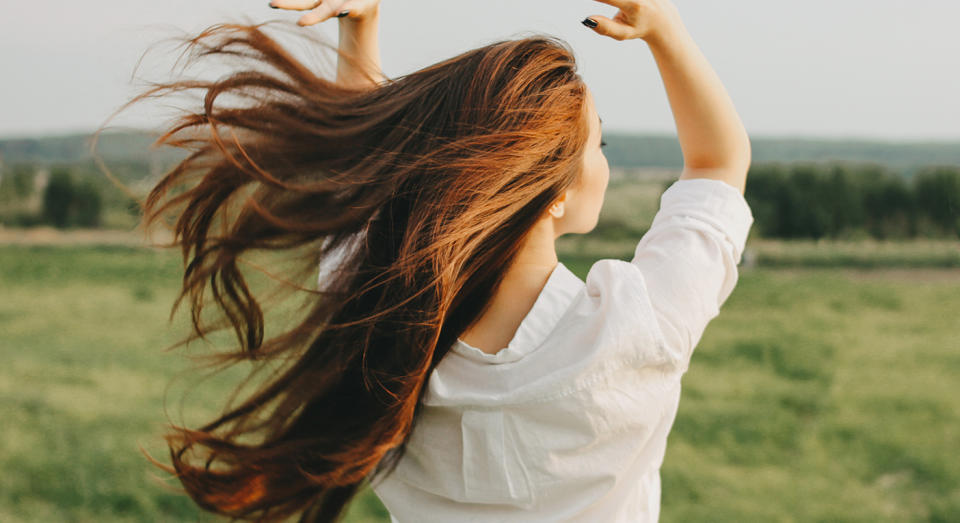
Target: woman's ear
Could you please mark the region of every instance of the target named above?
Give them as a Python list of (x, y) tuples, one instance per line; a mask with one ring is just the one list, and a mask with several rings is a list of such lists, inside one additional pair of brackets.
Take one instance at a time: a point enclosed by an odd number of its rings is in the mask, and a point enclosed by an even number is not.
[(565, 206), (566, 192), (560, 198), (553, 203), (549, 209), (550, 214), (556, 219), (562, 218), (564, 214), (565, 210)]

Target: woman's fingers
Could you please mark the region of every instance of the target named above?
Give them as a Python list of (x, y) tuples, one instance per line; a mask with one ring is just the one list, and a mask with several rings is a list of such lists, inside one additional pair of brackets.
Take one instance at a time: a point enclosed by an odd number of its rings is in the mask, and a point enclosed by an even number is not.
[(297, 23), (302, 26), (307, 26), (317, 24), (330, 18), (343, 10), (348, 0), (272, 0), (269, 5), (275, 8), (291, 10), (309, 11), (300, 18)]
[(622, 10), (625, 9), (629, 9), (631, 2), (628, 0), (595, 0), (595, 1), (610, 5), (618, 8)]
[(302, 26), (314, 25), (339, 15), (343, 13), (351, 19), (356, 21), (377, 15), (379, 7), (379, 0), (272, 0), (269, 5), (275, 8), (308, 12), (301, 16), (297, 23)]
[(677, 28), (682, 28), (683, 24), (678, 11), (671, 0), (594, 0), (620, 9), (612, 18), (601, 16), (590, 16), (596, 23), (585, 20), (584, 24), (592, 28), (598, 33), (619, 40), (639, 38), (649, 42), (673, 31)]
[(269, 5), (275, 8), (294, 10), (310, 10), (318, 6), (323, 0), (272, 0)]
[(345, 8), (347, 2), (343, 0), (324, 0), (321, 4), (302, 16), (297, 23), (302, 26), (307, 26), (316, 24), (324, 21), (334, 16)]
[(592, 15), (587, 18), (596, 21), (596, 27), (591, 27), (591, 25), (585, 22), (584, 24), (593, 29), (596, 33), (613, 38), (617, 40), (623, 40), (635, 37), (633, 28), (629, 26), (601, 15)]

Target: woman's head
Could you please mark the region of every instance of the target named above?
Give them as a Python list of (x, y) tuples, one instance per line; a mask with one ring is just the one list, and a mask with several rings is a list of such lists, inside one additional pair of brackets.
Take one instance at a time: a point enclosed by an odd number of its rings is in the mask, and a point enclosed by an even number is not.
[(588, 139), (583, 151), (581, 173), (576, 183), (551, 205), (549, 212), (555, 236), (571, 232), (576, 233), (587, 233), (596, 226), (609, 180), (609, 165), (601, 149), (602, 143), (601, 121), (596, 111), (592, 94), (588, 89), (584, 107), (589, 128)]
[[(445, 181), (453, 182), (440, 205), (448, 209), (474, 209), (448, 223), (454, 229), (487, 228), (505, 225), (516, 209), (537, 210), (541, 221), (551, 219), (556, 235), (588, 232), (595, 226), (610, 172), (600, 148), (600, 127), (591, 93), (577, 72), (573, 53), (564, 42), (551, 37), (537, 36), (529, 38), (499, 42), (468, 52), (397, 80), (395, 85), (382, 88), (381, 97), (394, 96), (390, 88), (407, 93), (412, 85), (429, 85), (428, 92), (417, 93), (418, 101), (403, 108), (403, 129), (415, 121), (420, 139), (410, 134), (411, 154), (436, 155)], [(430, 185), (431, 178), (425, 170), (414, 182)], [(490, 214), (491, 203), (508, 212)], [(497, 221), (481, 224), (480, 215)], [(496, 190), (478, 193), (475, 189), (486, 187)], [(543, 200), (549, 198), (551, 205), (544, 209)], [(529, 220), (520, 227), (529, 230)]]
[[(209, 510), (233, 516), (277, 518), (307, 509), (312, 519), (325, 520), (340, 512), (365, 479), (396, 464), (417, 414), (428, 376), (458, 336), (482, 313), (529, 232), (546, 218), (558, 232), (587, 232), (595, 223), (609, 171), (599, 149), (599, 125), (590, 95), (577, 71), (572, 53), (562, 40), (541, 36), (490, 44), (367, 90), (345, 88), (320, 77), (291, 56), (259, 26), (220, 25), (191, 40), (194, 57), (238, 57), (245, 67), (215, 81), (181, 81), (158, 86), (137, 98), (197, 88), (204, 96), (202, 109), (185, 115), (158, 141), (187, 149), (190, 154), (159, 181), (144, 203), (147, 225), (173, 212), (175, 241), (183, 249), (185, 272), (180, 297), (191, 304), (195, 337), (227, 326), (235, 331), (241, 350), (221, 356), (224, 361), (268, 360), (281, 366), (261, 388), (197, 431), (175, 426), (168, 438), (174, 470), (194, 500)], [(298, 270), (282, 274), (282, 281), (309, 285), (318, 264), (337, 257), (319, 291), (303, 291), (310, 298), (288, 329), (265, 339), (263, 296), (240, 267), (243, 257), (261, 251), (297, 252)], [(208, 323), (203, 309), (212, 302), (223, 321)], [(564, 209), (560, 217), (549, 211), (559, 203)]]

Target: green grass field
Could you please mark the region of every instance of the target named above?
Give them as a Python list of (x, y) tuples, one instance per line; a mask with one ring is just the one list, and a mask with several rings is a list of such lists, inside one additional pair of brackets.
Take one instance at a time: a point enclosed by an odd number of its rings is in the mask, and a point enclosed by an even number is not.
[[(684, 382), (679, 414), (669, 440), (663, 471), (662, 521), (960, 521), (960, 471), (956, 457), (960, 444), (960, 271), (948, 269), (862, 271), (832, 268), (807, 269), (744, 269), (738, 287), (699, 344)], [(180, 403), (197, 374), (183, 374), (190, 362), (178, 352), (163, 352), (183, 331), (166, 325), (179, 274), (176, 256), (137, 248), (76, 246), (54, 247), (0, 246), (0, 414), (0, 521), (115, 521), (214, 520), (199, 513), (140, 453), (138, 445), (162, 460), (166, 457), (160, 437), (165, 421), (164, 404), (175, 421), (204, 422), (221, 404), (238, 373), (228, 373), (207, 381)], [(387, 521), (386, 512), (369, 490), (350, 508), (349, 523)], [(563, 255), (562, 260), (583, 278), (591, 260)]]

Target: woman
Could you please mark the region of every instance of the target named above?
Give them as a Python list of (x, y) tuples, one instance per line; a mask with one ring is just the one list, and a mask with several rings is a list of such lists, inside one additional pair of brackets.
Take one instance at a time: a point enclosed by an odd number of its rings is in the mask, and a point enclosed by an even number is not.
[[(618, 9), (615, 17), (591, 16), (582, 23), (602, 37), (645, 40), (659, 67), (677, 123), (685, 164), (681, 178), (664, 193), (652, 227), (639, 241), (632, 261), (599, 260), (583, 282), (558, 261), (553, 240), (566, 233), (588, 233), (596, 224), (609, 174), (594, 102), (565, 43), (548, 36), (496, 42), (393, 80), (379, 73), (377, 0), (274, 0), (274, 8), (304, 11), (301, 26), (339, 17), (340, 41), (336, 83), (314, 75), (257, 26), (217, 25), (190, 41), (196, 57), (237, 57), (248, 66), (214, 82), (170, 82), (141, 96), (198, 88), (204, 96), (203, 110), (185, 116), (160, 140), (191, 152), (154, 187), (144, 206), (148, 226), (171, 213), (186, 265), (181, 297), (191, 304), (195, 338), (223, 327), (233, 328), (241, 348), (223, 361), (255, 360), (271, 372), (260, 388), (198, 430), (177, 427), (168, 437), (174, 471), (192, 498), (206, 510), (241, 518), (275, 521), (296, 514), (304, 521), (334, 521), (361, 486), (371, 485), (397, 521), (654, 521), (659, 513), (659, 469), (690, 356), (705, 327), (732, 290), (752, 217), (742, 195), (750, 159), (749, 140), (729, 98), (668, 0), (599, 0)], [(280, 285), (306, 285), (320, 265), (320, 290), (299, 290), (307, 303), (274, 319), (241, 261), (262, 251), (291, 254), (298, 270), (284, 270)], [(211, 298), (222, 321), (210, 320), (204, 311)]]

